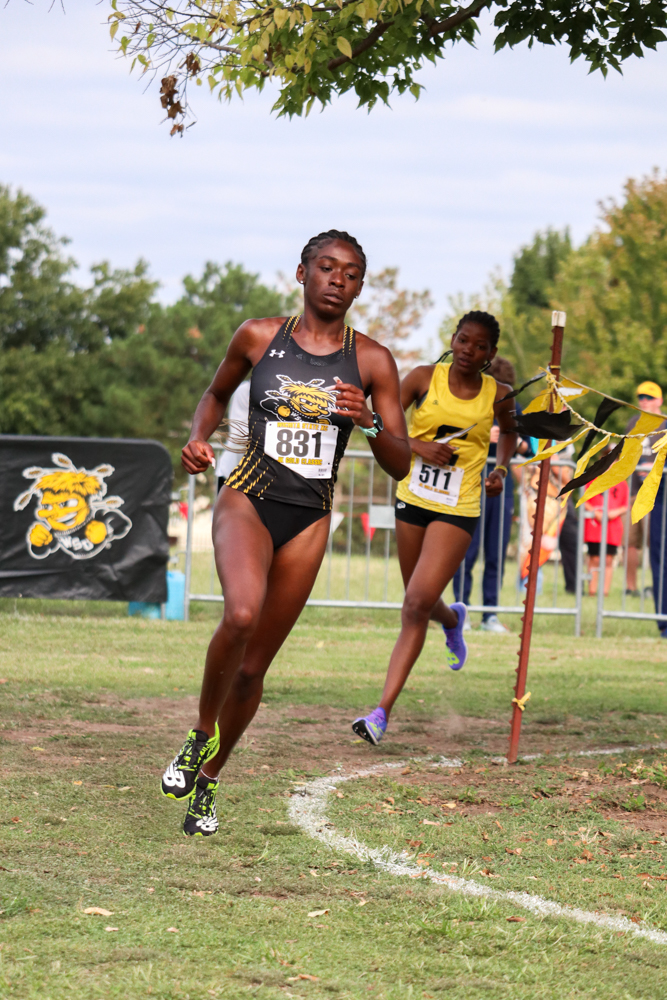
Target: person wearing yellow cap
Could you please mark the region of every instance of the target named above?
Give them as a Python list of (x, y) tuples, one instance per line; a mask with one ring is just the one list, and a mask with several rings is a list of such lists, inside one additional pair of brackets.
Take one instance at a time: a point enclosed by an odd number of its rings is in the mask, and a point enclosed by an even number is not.
[[(627, 561), (626, 594), (636, 597), (640, 596), (637, 584), (637, 574), (646, 532), (646, 544), (650, 542), (649, 520), (654, 520), (647, 516), (635, 524), (630, 525), (627, 542), (628, 548)], [(660, 414), (663, 403), (663, 395), (660, 386), (652, 381), (644, 381), (637, 387), (636, 394), (639, 407), (646, 412)], [(631, 506), (652, 465), (655, 457), (651, 449), (652, 439), (647, 437), (644, 441), (642, 455), (636, 469), (631, 478)], [(631, 433), (639, 417), (638, 413), (631, 418), (626, 428), (626, 433)], [(655, 542), (659, 544), (659, 535)]]

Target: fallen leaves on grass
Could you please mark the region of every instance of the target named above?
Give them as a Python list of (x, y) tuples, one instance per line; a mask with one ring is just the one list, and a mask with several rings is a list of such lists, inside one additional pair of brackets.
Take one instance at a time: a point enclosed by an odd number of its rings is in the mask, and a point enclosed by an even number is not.
[(305, 980), (313, 982), (319, 981), (319, 977), (313, 975), (301, 973), (296, 976), (288, 977), (287, 981), (294, 982), (301, 980)]
[(106, 932), (116, 932), (120, 929), (118, 927), (110, 926), (106, 926), (105, 929)]
[(327, 908), (328, 909), (315, 910), (308, 913), (309, 918), (319, 917), (327, 914), (331, 911)]
[(174, 927), (170, 927), (166, 929), (166, 932), (173, 933), (179, 933), (178, 929)]
[(510, 916), (506, 918), (507, 923), (508, 922), (517, 922), (515, 923), (525, 922), (526, 918), (525, 918), (518, 916)]
[(84, 914), (91, 915), (109, 916), (113, 915), (113, 911), (110, 911), (104, 908), (98, 907), (88, 907), (83, 910)]

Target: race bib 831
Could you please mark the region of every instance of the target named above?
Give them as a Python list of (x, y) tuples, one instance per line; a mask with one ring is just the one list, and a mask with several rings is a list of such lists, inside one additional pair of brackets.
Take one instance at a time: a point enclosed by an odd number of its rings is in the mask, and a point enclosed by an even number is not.
[(266, 454), (305, 478), (331, 479), (339, 428), (335, 425), (294, 421), (267, 421), (266, 425), (264, 449)]

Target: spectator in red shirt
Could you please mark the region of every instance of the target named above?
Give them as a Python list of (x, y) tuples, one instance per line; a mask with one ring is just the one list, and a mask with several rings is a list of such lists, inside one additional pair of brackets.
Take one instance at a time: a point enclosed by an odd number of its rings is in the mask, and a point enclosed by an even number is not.
[[(628, 508), (629, 502), (629, 490), (627, 481), (623, 481), (607, 491), (609, 496), (608, 507), (607, 542), (604, 587), (604, 596), (609, 595), (613, 568), (613, 558), (622, 542), (624, 527), (622, 519)], [(600, 494), (585, 503), (587, 514), (584, 530), (584, 537), (588, 550), (589, 594), (594, 596), (597, 592), (600, 564), (600, 547), (602, 540), (602, 527), (604, 494)]]

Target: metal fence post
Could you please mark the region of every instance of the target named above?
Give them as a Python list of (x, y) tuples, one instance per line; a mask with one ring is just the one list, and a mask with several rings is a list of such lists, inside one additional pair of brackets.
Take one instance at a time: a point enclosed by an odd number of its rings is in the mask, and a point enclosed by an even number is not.
[(607, 538), (608, 520), (608, 510), (609, 494), (606, 490), (603, 495), (603, 513), (601, 527), (601, 539), (599, 551), (599, 557), (597, 603), (596, 626), (596, 637), (601, 638), (602, 632), (604, 609), (604, 590), (606, 571)]
[[(578, 508), (577, 539), (576, 580), (575, 585), (575, 604), (576, 608), (575, 617), (575, 637), (581, 637), (581, 631), (582, 606), (583, 598), (583, 556), (585, 513), (585, 508), (582, 503)], [(584, 493), (580, 490), (580, 495)]]
[(191, 586), (194, 515), (195, 487), (196, 483), (195, 476), (190, 475), (188, 481), (188, 501), (187, 528), (185, 562), (185, 584), (184, 607), (184, 620), (189, 622), (189, 613)]
[[(656, 607), (656, 614), (662, 614), (663, 606), (664, 580), (665, 552), (665, 536), (667, 520), (667, 498), (665, 495), (665, 478), (664, 473), (660, 485), (662, 496), (661, 525), (660, 554), (659, 569), (658, 601)], [(658, 623), (661, 631), (665, 624), (663, 621)], [(655, 590), (655, 580), (654, 582), (654, 592)], [(654, 594), (654, 604), (655, 602), (655, 592)]]

